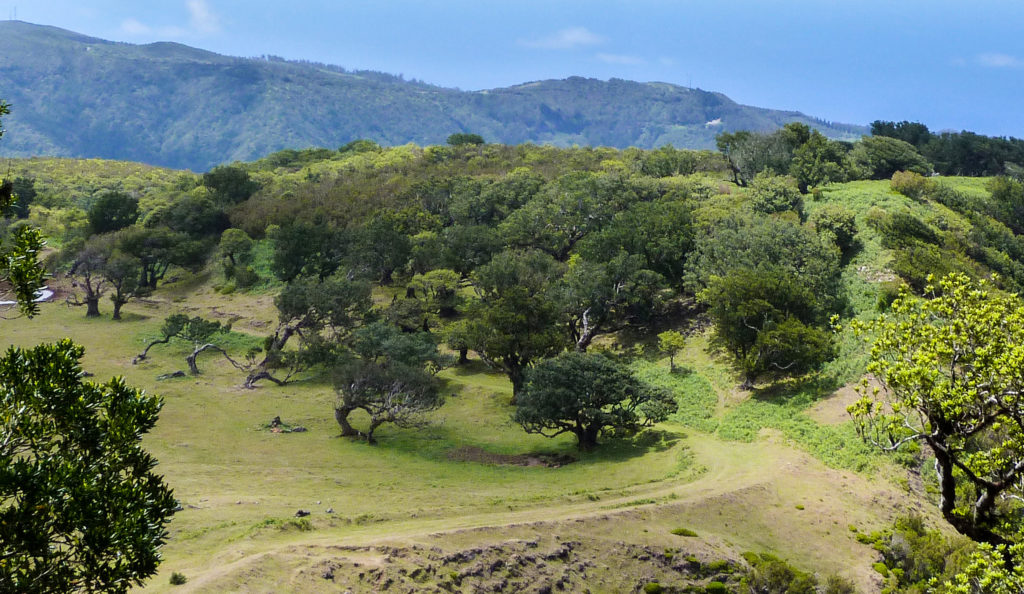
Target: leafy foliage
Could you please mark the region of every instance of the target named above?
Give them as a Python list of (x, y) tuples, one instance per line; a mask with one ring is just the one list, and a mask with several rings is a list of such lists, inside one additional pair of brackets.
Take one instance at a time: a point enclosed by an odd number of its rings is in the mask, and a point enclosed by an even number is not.
[(588, 450), (596, 447), (599, 434), (610, 432), (628, 434), (667, 418), (678, 407), (670, 393), (650, 386), (638, 380), (625, 368), (603, 355), (572, 352), (542, 361), (526, 373), (526, 389), (517, 400), (514, 420), (530, 433), (537, 433), (550, 437), (565, 433), (576, 435), (579, 450)]
[(110, 192), (99, 197), (88, 210), (88, 220), (93, 233), (100, 234), (120, 230), (133, 224), (139, 219), (139, 202), (136, 198), (120, 192)]
[(1009, 522), (1020, 504), (1014, 503), (1024, 487), (1024, 402), (1020, 399), (1024, 340), (1024, 307), (1016, 297), (997, 294), (983, 282), (974, 283), (963, 275), (951, 275), (938, 282), (939, 295), (925, 301), (904, 296), (892, 303), (892, 315), (870, 324), (855, 323), (856, 331), (874, 334), (869, 369), (886, 391), (867, 394), (849, 409), (865, 438), (890, 451), (916, 441), (927, 445), (935, 457), (940, 493), (939, 508), (945, 518), (960, 532), (980, 541), (999, 543), (1020, 529)]
[(0, 360), (0, 475), (0, 589), (19, 592), (88, 591), (124, 592), (154, 573), (160, 560), (158, 548), (168, 536), (164, 527), (176, 507), (171, 491), (153, 471), (156, 461), (140, 447), (140, 437), (154, 426), (162, 402), (127, 386), (119, 378), (102, 385), (82, 381), (79, 362), (84, 350), (66, 340), (54, 345), (43, 345), (28, 350), (10, 349)]

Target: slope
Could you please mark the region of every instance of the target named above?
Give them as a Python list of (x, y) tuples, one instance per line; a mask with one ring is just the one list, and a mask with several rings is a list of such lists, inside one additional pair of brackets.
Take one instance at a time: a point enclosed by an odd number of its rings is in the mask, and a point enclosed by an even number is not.
[(219, 163), (255, 159), (282, 148), (337, 147), (357, 138), (368, 138), (385, 145), (442, 143), (452, 132), (469, 131), (482, 134), (488, 141), (507, 143), (534, 142), (539, 143), (653, 147), (668, 143), (687, 148), (710, 148), (718, 132), (737, 129), (772, 130), (790, 121), (805, 121), (831, 137), (854, 138), (867, 131), (861, 126), (834, 125), (798, 113), (763, 109), (737, 104), (722, 94), (661, 83), (643, 83), (614, 79), (607, 81), (579, 78), (534, 82), (508, 88), (468, 92), (434, 86), (381, 73), (272, 58), (252, 59), (228, 57), (174, 43), (136, 45), (106, 41), (51, 27), (8, 20), (0, 23), (0, 87), (15, 110), (5, 122), (11, 133), (0, 154), (15, 156), (47, 155), (134, 160), (156, 165), (204, 171)]

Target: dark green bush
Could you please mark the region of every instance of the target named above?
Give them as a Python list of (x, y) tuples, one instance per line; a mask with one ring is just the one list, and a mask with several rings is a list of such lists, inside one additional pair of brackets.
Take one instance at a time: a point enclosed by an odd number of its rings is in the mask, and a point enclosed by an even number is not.
[(753, 567), (749, 577), (749, 584), (752, 592), (762, 592), (774, 594), (816, 594), (816, 580), (813, 575), (796, 569), (783, 560), (768, 553), (761, 554), (745, 553), (744, 556)]
[(852, 581), (841, 576), (833, 575), (826, 580), (822, 594), (856, 594), (857, 591)]

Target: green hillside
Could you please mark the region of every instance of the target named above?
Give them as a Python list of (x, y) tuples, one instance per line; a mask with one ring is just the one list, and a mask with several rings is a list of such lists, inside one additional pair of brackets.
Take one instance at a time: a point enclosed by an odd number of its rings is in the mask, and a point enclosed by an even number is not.
[[(864, 442), (848, 412), (871, 355), (850, 324), (876, 321), (897, 295), (924, 295), (932, 272), (987, 280), (1000, 297), (1024, 288), (1024, 243), (1020, 238), (1024, 185), (1009, 177), (963, 178), (890, 170), (893, 163), (929, 172), (910, 144), (864, 139), (847, 148), (793, 125), (775, 134), (735, 139), (733, 152), (499, 145), (381, 147), (364, 141), (336, 150), (283, 151), (203, 175), (116, 161), (35, 158), (11, 161), (11, 176), (34, 180), (36, 195), (26, 215), (61, 247), (51, 261), (58, 298), (33, 319), (1, 319), (0, 346), (34, 344), (68, 336), (85, 346), (84, 369), (101, 379), (115, 375), (166, 399), (158, 424), (144, 440), (179, 502), (159, 573), (145, 588), (172, 592), (183, 578), (191, 591), (590, 591), (749, 592), (758, 580), (783, 580), (797, 592), (810, 592), (811, 574), (825, 592), (920, 592), (928, 578), (946, 579), (964, 568), (973, 543), (958, 536), (939, 510), (934, 458), (925, 445), (889, 455)], [(587, 449), (570, 432), (551, 439), (526, 432), (518, 416), (534, 385), (516, 386), (517, 377), (578, 349), (600, 358), (670, 398), (674, 406), (639, 426), (610, 427)], [(343, 438), (339, 418), (362, 371), (390, 372), (390, 364), (435, 386), (440, 396), (408, 423), (385, 422), (369, 437), (376, 409), (357, 407), (345, 414), (357, 433)], [(156, 260), (160, 275), (128, 298), (121, 321), (111, 321), (113, 283), (94, 289), (97, 276), (114, 278), (104, 262), (119, 260), (136, 273)], [(132, 210), (134, 224), (101, 234), (90, 221), (108, 190)], [(137, 356), (164, 334), (172, 315), (229, 325), (201, 338), (179, 333)], [(785, 147), (791, 178), (764, 172), (767, 157), (744, 153), (745, 144)], [(1000, 502), (998, 531), (1017, 542), (1021, 505), (1012, 497)], [(206, 350), (190, 374), (185, 358), (207, 339), (232, 358)], [(683, 346), (670, 357), (659, 337), (670, 330), (681, 334)], [(65, 304), (85, 302), (98, 293), (96, 317)], [(0, 232), (24, 225), (7, 217)], [(969, 448), (988, 448), (988, 432)]]
[(0, 149), (0, 154), (16, 156), (46, 155), (130, 160), (202, 172), (219, 163), (253, 160), (283, 148), (336, 147), (363, 137), (385, 145), (442, 143), (451, 133), (465, 131), (481, 134), (488, 142), (655, 147), (668, 143), (685, 148), (713, 148), (716, 133), (737, 130), (771, 131), (792, 120), (807, 123), (833, 138), (855, 139), (867, 131), (864, 127), (832, 124), (798, 113), (741, 106), (722, 94), (667, 84), (577, 78), (533, 82), (504, 89), (465, 91), (443, 88), (380, 73), (269, 58), (255, 59), (228, 57), (174, 43), (156, 43), (142, 46), (105, 41), (50, 27), (8, 20), (0, 23), (0, 88), (14, 111), (5, 121), (10, 133)]

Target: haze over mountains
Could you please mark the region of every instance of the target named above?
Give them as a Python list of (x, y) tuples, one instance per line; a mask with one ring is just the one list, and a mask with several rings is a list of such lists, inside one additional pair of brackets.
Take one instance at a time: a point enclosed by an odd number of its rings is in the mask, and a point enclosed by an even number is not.
[(0, 98), (13, 105), (0, 151), (5, 156), (45, 155), (121, 159), (202, 171), (224, 162), (255, 159), (283, 148), (336, 147), (363, 137), (383, 144), (440, 144), (453, 132), (476, 132), (490, 142), (571, 144), (651, 148), (670, 143), (679, 148), (713, 148), (716, 133), (743, 129), (769, 131), (794, 120), (807, 123), (833, 138), (855, 138), (867, 132), (866, 127), (831, 123), (799, 113), (739, 105), (722, 94), (668, 84), (578, 78), (532, 82), (501, 89), (466, 91), (435, 86), (382, 73), (278, 59), (229, 57), (175, 43), (136, 45), (106, 41), (57, 28), (16, 21), (0, 22)]

